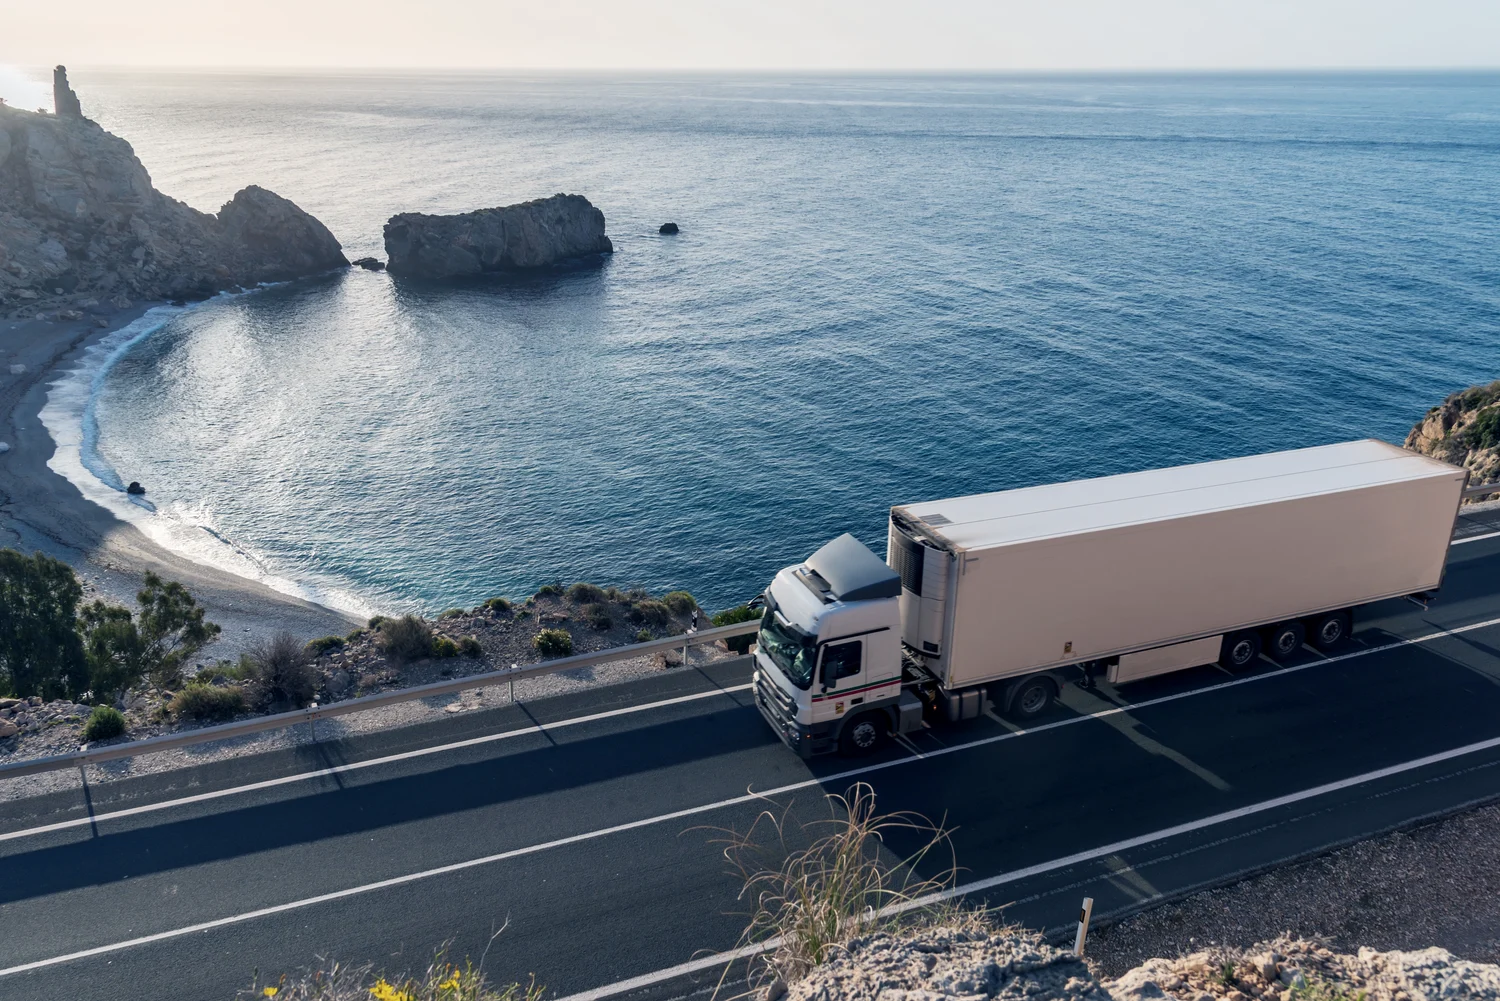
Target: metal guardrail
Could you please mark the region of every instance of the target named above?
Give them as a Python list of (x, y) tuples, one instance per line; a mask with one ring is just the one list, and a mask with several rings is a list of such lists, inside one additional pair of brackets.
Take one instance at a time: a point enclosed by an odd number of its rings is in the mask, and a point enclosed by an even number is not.
[(689, 647), (756, 633), (760, 623), (753, 621), (701, 630), (592, 653), (578, 654), (539, 663), (408, 688), (330, 704), (181, 732), (95, 749), (85, 748), (65, 754), (0, 765), (0, 780), (66, 769), (285, 728), (305, 723), (315, 727), (315, 721), (426, 698), (510, 683), (514, 702), (514, 681), (679, 649), (683, 651), (685, 664)]
[(1500, 494), (1500, 482), (1487, 484), (1469, 486), (1464, 489), (1462, 495), (1463, 499), (1489, 494)]

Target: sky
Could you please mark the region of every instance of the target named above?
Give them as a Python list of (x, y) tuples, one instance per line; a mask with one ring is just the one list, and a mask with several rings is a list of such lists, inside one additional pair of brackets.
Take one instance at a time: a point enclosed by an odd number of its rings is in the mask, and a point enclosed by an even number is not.
[(1500, 0), (907, 0), (329, 0), (259, 0), (251, 5), (182, 0), (69, 0), (60, 4), (0, 0), (0, 63), (15, 69), (66, 63), (71, 66), (557, 69), (1112, 70), (1500, 67)]

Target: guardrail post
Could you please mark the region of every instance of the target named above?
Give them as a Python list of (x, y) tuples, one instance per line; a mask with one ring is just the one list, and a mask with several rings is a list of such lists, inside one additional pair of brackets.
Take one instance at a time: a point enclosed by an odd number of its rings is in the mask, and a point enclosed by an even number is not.
[(1079, 957), (1083, 956), (1094, 899), (1086, 896), (1083, 901), (1078, 923), (1078, 927), (1073, 951), (1074, 955)]
[[(513, 677), (509, 679), (509, 700), (513, 705), (515, 702), (515, 681)], [(511, 666), (512, 672), (518, 668), (518, 664), (514, 663)]]

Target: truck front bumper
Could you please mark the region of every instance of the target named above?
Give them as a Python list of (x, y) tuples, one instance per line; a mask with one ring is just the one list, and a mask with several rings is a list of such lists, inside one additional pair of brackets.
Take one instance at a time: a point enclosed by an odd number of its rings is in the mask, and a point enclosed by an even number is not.
[(764, 678), (757, 670), (754, 682), (755, 701), (761, 715), (787, 746), (804, 759), (836, 750), (837, 744), (832, 722), (810, 725), (800, 723), (786, 712), (773, 688), (774, 683)]

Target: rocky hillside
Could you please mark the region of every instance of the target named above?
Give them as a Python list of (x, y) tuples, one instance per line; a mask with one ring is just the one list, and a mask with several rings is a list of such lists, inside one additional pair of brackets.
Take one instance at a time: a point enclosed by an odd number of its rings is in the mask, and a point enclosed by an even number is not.
[(508, 206), (445, 216), (403, 212), (390, 218), (383, 230), (389, 270), (393, 274), (436, 278), (462, 277), (501, 271), (543, 267), (572, 259), (613, 252), (613, 245), (605, 233), (605, 216), (581, 195), (558, 194), (551, 197)]
[(1099, 981), (1082, 961), (1027, 932), (1011, 929), (984, 931), (936, 926), (905, 935), (879, 934), (853, 941), (845, 951), (786, 989), (775, 984), (764, 996), (769, 1001), (837, 1001), (913, 1001), (1010, 1001), (1358, 1001), (1500, 1001), (1500, 967), (1458, 960), (1443, 949), (1383, 953), (1361, 948), (1357, 955), (1339, 954), (1311, 941), (1283, 938), (1248, 952), (1200, 952), (1174, 960), (1154, 959), (1112, 981)]
[[(1485, 386), (1475, 386), (1450, 395), (1441, 405), (1432, 408), (1413, 428), (1404, 442), (1405, 448), (1470, 469), (1470, 485), (1500, 483), (1500, 380)], [(1495, 494), (1482, 499), (1500, 497), (1500, 488)]]
[(348, 265), (339, 243), (322, 223), (284, 198), (254, 185), (241, 191), (214, 216), (201, 212), (156, 190), (131, 145), (85, 117), (59, 66), (57, 114), (48, 115), (0, 105), (0, 309), (11, 311), (64, 297), (160, 299), (201, 298), (220, 290), (303, 276)]

